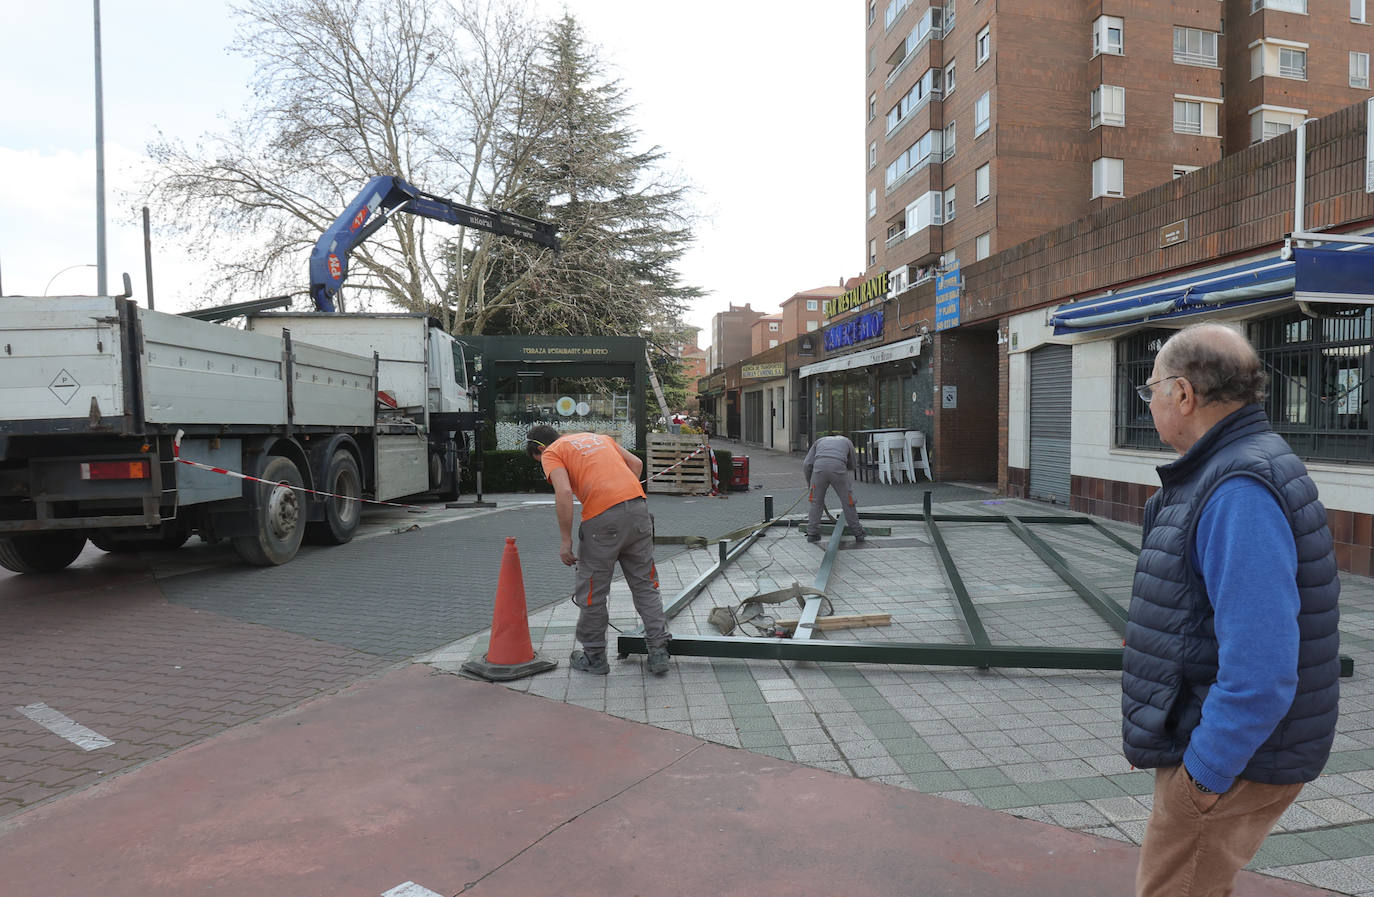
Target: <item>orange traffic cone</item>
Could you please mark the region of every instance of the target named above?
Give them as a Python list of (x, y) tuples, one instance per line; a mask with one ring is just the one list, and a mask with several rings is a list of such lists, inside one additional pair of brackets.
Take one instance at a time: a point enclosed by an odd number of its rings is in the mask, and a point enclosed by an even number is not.
[(507, 681), (525, 677), (556, 668), (557, 662), (539, 656), (533, 649), (528, 626), (526, 599), (519, 557), (514, 538), (507, 537), (498, 582), (488, 651), (481, 661), (469, 660), (462, 665), (462, 670), (490, 681)]

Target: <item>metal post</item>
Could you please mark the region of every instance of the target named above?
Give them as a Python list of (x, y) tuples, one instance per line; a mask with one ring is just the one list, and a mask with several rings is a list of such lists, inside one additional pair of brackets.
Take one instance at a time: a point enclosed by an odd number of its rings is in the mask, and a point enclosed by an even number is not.
[(1304, 231), (1305, 184), (1306, 152), (1306, 124), (1304, 120), (1296, 129), (1294, 209), (1294, 222), (1293, 231), (1298, 234)]
[(147, 300), (147, 306), (149, 310), (154, 310), (154, 296), (151, 253), (150, 219), (149, 209), (146, 205), (142, 207), (142, 214), (145, 258), (145, 280)]
[(772, 520), (774, 515), (773, 496), (769, 495), (764, 495), (764, 501), (763, 522), (768, 522)]
[(95, 80), (95, 138), (96, 160), (97, 264), (98, 274), (97, 295), (108, 296), (107, 281), (105, 202), (103, 99), (101, 47), (100, 0), (94, 0), (94, 58)]

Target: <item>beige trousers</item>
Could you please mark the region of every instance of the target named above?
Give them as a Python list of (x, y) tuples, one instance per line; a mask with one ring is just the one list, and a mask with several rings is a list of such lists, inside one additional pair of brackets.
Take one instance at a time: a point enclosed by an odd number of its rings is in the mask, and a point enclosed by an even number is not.
[(1143, 841), (1136, 881), (1136, 897), (1225, 897), (1232, 894), (1235, 876), (1253, 857), (1277, 820), (1297, 797), (1303, 785), (1272, 785), (1237, 779), (1230, 790), (1220, 796), (1200, 793), (1179, 765), (1156, 770), (1153, 808)]

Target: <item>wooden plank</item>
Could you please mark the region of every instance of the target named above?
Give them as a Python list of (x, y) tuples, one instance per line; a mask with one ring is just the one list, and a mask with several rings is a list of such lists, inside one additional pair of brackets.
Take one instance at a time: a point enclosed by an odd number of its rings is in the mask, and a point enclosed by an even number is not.
[[(891, 624), (891, 615), (886, 613), (872, 614), (833, 615), (819, 618), (812, 624), (812, 628), (818, 630), (834, 630), (887, 625)], [(775, 625), (784, 629), (795, 629), (800, 621), (796, 619), (776, 621)]]

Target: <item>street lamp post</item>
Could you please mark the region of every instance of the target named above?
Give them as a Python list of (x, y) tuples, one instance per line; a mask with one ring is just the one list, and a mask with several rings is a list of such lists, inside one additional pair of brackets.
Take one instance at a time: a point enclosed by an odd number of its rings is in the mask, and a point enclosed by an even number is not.
[(52, 276), (45, 287), (43, 293), (44, 297), (48, 295), (48, 290), (53, 282), (62, 274), (68, 271), (74, 270), (78, 268), (87, 268), (98, 267), (97, 265), (89, 263), (71, 265), (60, 270)]

